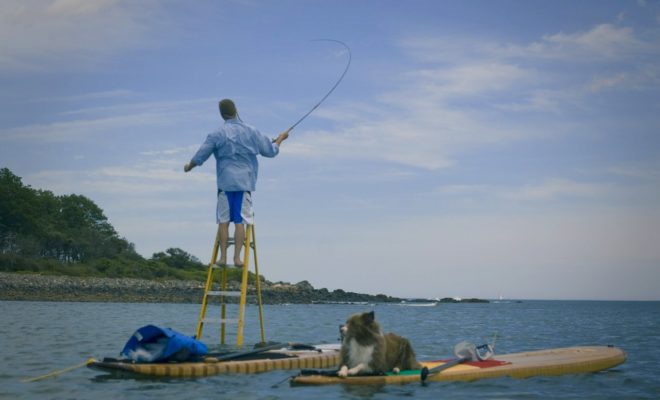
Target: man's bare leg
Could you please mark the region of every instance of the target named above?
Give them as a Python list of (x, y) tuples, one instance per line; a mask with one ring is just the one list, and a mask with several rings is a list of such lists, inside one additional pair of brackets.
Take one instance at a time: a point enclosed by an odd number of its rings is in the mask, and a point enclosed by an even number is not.
[(235, 232), (234, 236), (235, 240), (234, 248), (235, 246), (234, 259), (234, 264), (237, 266), (241, 266), (244, 264), (241, 260), (241, 252), (244, 244), (245, 238), (245, 226), (242, 224), (235, 224)]
[(217, 262), (217, 264), (222, 265), (226, 265), (227, 253), (228, 242), (229, 232), (228, 227), (229, 229), (229, 222), (225, 223), (220, 223), (220, 258)]

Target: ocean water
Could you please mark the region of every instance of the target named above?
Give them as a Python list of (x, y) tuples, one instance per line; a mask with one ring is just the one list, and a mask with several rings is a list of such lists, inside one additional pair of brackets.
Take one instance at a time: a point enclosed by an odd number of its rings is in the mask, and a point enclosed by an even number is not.
[[(313, 343), (338, 343), (338, 325), (353, 313), (374, 310), (384, 330), (395, 332), (410, 339), (420, 359), (451, 357), (453, 346), (464, 339), (479, 344), (495, 340), (496, 354), (580, 345), (613, 345), (623, 348), (629, 360), (614, 369), (598, 373), (523, 379), (501, 378), (471, 382), (415, 384), (374, 387), (325, 386), (321, 387), (291, 387), (285, 380), (297, 371), (277, 371), (254, 375), (228, 375), (186, 380), (168, 379), (120, 379), (99, 371), (81, 368), (39, 382), (25, 383), (20, 380), (82, 363), (89, 358), (116, 357), (134, 330), (146, 324), (165, 326), (190, 335), (194, 333), (199, 305), (187, 304), (88, 303), (44, 302), (0, 302), (0, 398), (8, 399), (349, 399), (449, 398), (454, 399), (660, 399), (660, 302), (533, 301), (480, 304), (442, 304), (436, 307), (403, 307), (396, 305), (278, 305), (264, 306), (267, 340)], [(259, 341), (256, 306), (247, 306), (246, 344)], [(206, 325), (202, 341), (219, 350), (217, 327)]]

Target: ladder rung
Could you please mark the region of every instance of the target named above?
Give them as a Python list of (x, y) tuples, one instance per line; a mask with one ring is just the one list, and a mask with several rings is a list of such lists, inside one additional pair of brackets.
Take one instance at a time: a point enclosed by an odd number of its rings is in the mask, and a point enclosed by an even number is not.
[(218, 269), (223, 268), (241, 268), (244, 266), (237, 266), (233, 264), (220, 265), (216, 263), (215, 263), (210, 267)]
[(205, 323), (238, 323), (238, 319), (233, 319), (211, 318), (206, 318), (202, 321)]
[[(235, 245), (235, 241), (233, 237), (229, 237), (228, 240), (228, 247), (231, 246)], [(250, 247), (254, 249), (254, 242), (251, 241), (250, 243)]]
[(220, 296), (235, 297), (239, 297), (241, 293), (240, 291), (208, 291), (207, 294), (209, 296)]

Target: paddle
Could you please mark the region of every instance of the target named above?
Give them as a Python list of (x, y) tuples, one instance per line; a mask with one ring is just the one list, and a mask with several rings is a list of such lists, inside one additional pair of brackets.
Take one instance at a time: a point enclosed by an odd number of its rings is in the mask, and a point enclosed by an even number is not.
[(204, 356), (207, 357), (212, 357), (220, 361), (227, 361), (234, 360), (261, 353), (268, 351), (273, 350), (284, 348), (290, 348), (298, 350), (316, 350), (315, 346), (299, 343), (295, 343), (289, 342), (287, 343), (276, 343), (246, 351), (230, 353), (210, 353)]
[[(428, 376), (440, 373), (442, 371), (462, 363), (475, 360), (485, 360), (491, 357), (493, 353), (492, 346), (487, 344), (476, 346), (473, 344), (465, 342), (461, 342), (455, 346), (454, 351), (459, 358), (433, 368), (423, 367), (420, 374), (421, 382), (424, 383), (428, 377)], [(479, 353), (479, 350), (485, 350), (484, 356)]]
[(456, 359), (431, 369), (427, 367), (423, 367), (421, 371), (421, 380), (423, 384), (430, 375), (436, 374), (444, 370), (472, 359), (468, 357), (464, 357), (462, 358)]

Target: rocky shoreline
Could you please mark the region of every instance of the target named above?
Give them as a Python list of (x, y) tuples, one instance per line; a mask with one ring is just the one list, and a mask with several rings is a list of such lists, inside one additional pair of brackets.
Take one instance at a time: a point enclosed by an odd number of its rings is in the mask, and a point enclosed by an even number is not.
[[(204, 284), (198, 281), (165, 280), (161, 281), (126, 278), (112, 278), (57, 276), (0, 272), (0, 300), (33, 301), (121, 302), (178, 303), (201, 303)], [(296, 284), (282, 283), (271, 283), (266, 281), (262, 283), (262, 300), (264, 304), (296, 303), (300, 304), (315, 303), (326, 303), (399, 302), (403, 299), (384, 295), (372, 295), (347, 292), (340, 289), (332, 291), (325, 289), (316, 289), (305, 280)], [(248, 296), (248, 302), (256, 303), (256, 295)], [(228, 302), (235, 302), (237, 298), (227, 297)], [(254, 294), (254, 288), (250, 286), (249, 294)], [(236, 286), (229, 290), (239, 290)], [(216, 284), (215, 290), (219, 290)]]

